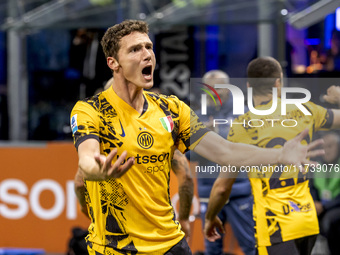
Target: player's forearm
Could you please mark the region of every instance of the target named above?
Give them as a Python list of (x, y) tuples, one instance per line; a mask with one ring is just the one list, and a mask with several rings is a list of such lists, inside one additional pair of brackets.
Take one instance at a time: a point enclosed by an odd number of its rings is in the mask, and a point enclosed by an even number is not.
[(89, 218), (90, 218), (88, 212), (85, 196), (85, 187), (75, 187), (75, 192), (78, 200), (81, 207), (81, 211)]
[(83, 179), (83, 175), (80, 169), (78, 169), (78, 170), (75, 177), (74, 183), (74, 187), (75, 193), (81, 207), (81, 211), (88, 217), (89, 217), (87, 207), (85, 195), (86, 188), (85, 188)]
[(78, 164), (81, 171), (84, 179), (92, 181), (103, 180), (105, 179), (102, 175), (100, 171), (100, 167), (98, 163), (95, 160), (94, 156), (86, 155), (83, 156), (79, 158), (79, 162)]
[(178, 194), (179, 192), (179, 219), (183, 219), (185, 220), (189, 219), (189, 218), (191, 207), (193, 196), (193, 180), (190, 178), (186, 179), (179, 187)]
[(282, 152), (282, 148), (276, 149), (278, 148), (272, 149), (262, 148), (250, 145), (239, 143), (230, 143), (230, 152), (226, 154), (227, 156), (221, 159), (223, 163), (222, 165), (230, 165), (238, 167), (247, 166), (255, 166), (273, 164), (281, 163), (280, 157)]
[(210, 133), (206, 134), (195, 148), (194, 151), (211, 161), (223, 166), (230, 165), (238, 167), (247, 166), (255, 166), (263, 164), (275, 164), (280, 162), (280, 154), (283, 149), (268, 149), (260, 148), (255, 146), (238, 143), (233, 143), (228, 141), (217, 134), (213, 132), (208, 132)]
[(85, 206), (86, 206), (85, 191), (85, 187), (76, 187), (75, 190), (76, 196), (79, 202), (82, 207)]
[(75, 184), (75, 188), (74, 188), (76, 196), (79, 202), (82, 207), (85, 206), (86, 206), (85, 191), (85, 187), (83, 184), (82, 186), (78, 185)]
[(99, 155), (100, 154), (99, 143), (96, 139), (88, 139), (84, 141), (78, 146), (78, 158), (79, 156), (78, 166), (81, 170), (82, 176), (84, 179), (92, 181), (97, 181), (104, 180), (108, 177), (107, 176), (105, 172), (101, 171), (101, 166), (97, 159), (96, 161), (95, 155)]
[(190, 213), (193, 195), (193, 181), (190, 170), (188, 161), (184, 154), (182, 154), (179, 150), (175, 150), (174, 155), (172, 161), (172, 169), (176, 175), (178, 182), (179, 190), (178, 188), (179, 200), (179, 220), (188, 220)]
[(208, 206), (207, 211), (205, 217), (208, 220), (213, 220), (222, 209), (228, 200), (231, 190), (233, 182), (234, 184), (235, 179), (223, 179), (217, 178), (213, 186), (210, 194)]

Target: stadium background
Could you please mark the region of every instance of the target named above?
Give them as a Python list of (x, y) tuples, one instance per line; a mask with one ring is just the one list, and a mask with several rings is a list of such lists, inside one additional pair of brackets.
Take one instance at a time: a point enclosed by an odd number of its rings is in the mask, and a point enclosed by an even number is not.
[[(150, 36), (154, 43), (157, 62), (154, 85), (163, 93), (176, 95), (183, 100), (189, 102), (189, 79), (195, 77), (201, 77), (207, 71), (214, 69), (224, 70), (233, 78), (245, 77), (247, 63), (256, 56), (270, 55), (278, 59), (284, 68), (285, 76), (291, 78), (305, 78), (306, 84), (298, 85), (307, 87), (312, 92), (312, 101), (324, 105), (318, 98), (331, 83), (339, 84), (340, 54), (332, 54), (332, 49), (340, 46), (340, 10), (340, 1), (335, 0), (110, 0), (0, 0), (0, 207), (0, 247), (43, 249), (47, 253), (65, 253), (72, 228), (76, 226), (87, 227), (88, 221), (79, 211), (72, 188), (72, 182), (77, 166), (77, 156), (72, 144), (68, 115), (77, 99), (94, 94), (111, 76), (98, 43), (106, 28), (127, 18), (146, 20), (150, 25)], [(200, 219), (193, 221), (194, 233), (191, 243), (194, 252), (203, 249)], [(227, 244), (226, 251), (242, 254), (232, 235)], [(174, 197), (176, 190), (176, 178), (172, 178), (171, 191)], [(316, 78), (328, 78), (326, 82), (313, 82)], [(194, 209), (192, 215), (198, 214)]]

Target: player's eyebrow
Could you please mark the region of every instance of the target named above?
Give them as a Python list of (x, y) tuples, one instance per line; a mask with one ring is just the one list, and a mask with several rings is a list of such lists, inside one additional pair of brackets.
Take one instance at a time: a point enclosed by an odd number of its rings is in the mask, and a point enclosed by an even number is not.
[(147, 43), (144, 45), (149, 46), (153, 47), (153, 43), (151, 42), (146, 42)]
[(151, 42), (142, 42), (135, 44), (128, 47), (127, 50), (129, 51), (133, 49), (134, 48), (141, 48), (143, 45), (153, 47), (153, 43)]

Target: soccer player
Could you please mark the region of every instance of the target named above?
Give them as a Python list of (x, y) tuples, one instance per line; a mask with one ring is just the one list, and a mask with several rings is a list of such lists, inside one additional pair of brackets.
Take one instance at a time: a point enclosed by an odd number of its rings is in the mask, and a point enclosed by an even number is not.
[[(255, 235), (257, 242), (257, 248), (259, 255), (310, 254), (319, 231), (318, 220), (313, 200), (310, 193), (306, 173), (293, 168), (294, 171), (272, 171), (272, 170), (249, 173), (254, 199), (253, 213), (255, 221)], [(249, 144), (264, 148), (280, 147), (288, 140), (294, 137), (307, 128), (310, 130), (308, 136), (304, 139), (306, 143), (310, 142), (314, 131), (340, 127), (340, 110), (328, 110), (311, 102), (303, 104), (312, 115), (304, 115), (296, 105), (288, 105), (286, 115), (281, 116), (281, 101), (278, 97), (278, 106), (274, 113), (263, 116), (256, 115), (251, 112), (247, 112), (236, 119), (235, 123), (243, 123), (243, 121), (254, 120), (253, 125), (233, 125), (229, 132), (228, 141)], [(272, 91), (276, 87), (279, 96), (282, 85), (282, 70), (280, 64), (274, 59), (270, 57), (260, 57), (250, 62), (248, 66), (248, 87), (252, 87), (254, 107), (258, 110), (265, 110), (271, 108), (273, 96)], [(220, 237), (215, 228), (221, 229), (221, 223), (217, 216), (228, 197), (235, 178), (224, 178), (221, 174), (213, 186), (206, 215), (206, 222), (204, 231), (207, 238), (212, 241)], [(285, 127), (280, 124), (283, 119), (295, 120), (297, 125), (285, 123), (291, 127)]]
[(169, 173), (174, 152), (176, 148), (182, 153), (190, 149), (221, 165), (232, 164), (237, 166), (281, 163), (286, 164), (299, 164), (309, 162), (306, 157), (310, 154), (309, 149), (316, 145), (303, 146), (300, 142), (307, 131), (287, 142), (282, 149), (264, 149), (246, 145), (231, 143), (205, 128), (188, 106), (174, 96), (166, 96), (144, 91), (153, 87), (153, 74), (156, 62), (152, 43), (148, 35), (148, 25), (141, 21), (127, 20), (108, 29), (101, 41), (108, 65), (113, 72), (114, 82), (112, 87), (93, 97), (78, 101), (71, 112), (71, 126), (79, 159), (79, 168), (82, 173), (87, 191), (86, 200), (88, 204), (91, 221), (87, 238), (89, 254), (96, 254), (192, 254), (180, 226), (175, 216), (169, 197)]

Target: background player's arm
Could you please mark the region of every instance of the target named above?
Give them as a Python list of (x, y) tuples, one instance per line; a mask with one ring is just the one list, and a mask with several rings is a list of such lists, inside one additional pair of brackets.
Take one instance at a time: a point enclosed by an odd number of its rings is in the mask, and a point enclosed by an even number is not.
[[(340, 108), (340, 86), (332, 86), (327, 89), (327, 95), (324, 95), (323, 97), (328, 103), (335, 104)], [(338, 109), (332, 109), (334, 116), (333, 122), (331, 128), (332, 129), (339, 129), (340, 127), (340, 110)]]
[(84, 179), (97, 181), (98, 180), (105, 180), (111, 178), (117, 178), (123, 175), (134, 163), (134, 158), (129, 158), (122, 166), (121, 164), (124, 160), (128, 152), (124, 151), (115, 161), (114, 159), (117, 154), (117, 149), (114, 148), (110, 153), (106, 156), (100, 154), (99, 143), (96, 139), (91, 138), (82, 142), (78, 147), (78, 153), (79, 161), (78, 163), (79, 169), (82, 173)]
[[(218, 213), (220, 212), (227, 201), (231, 192), (232, 186), (236, 178), (232, 177), (234, 176), (229, 177), (227, 173), (221, 173), (219, 177), (215, 181), (210, 194), (208, 206), (205, 218), (204, 232), (205, 236), (208, 240), (212, 242), (221, 237), (219, 233), (216, 231), (216, 227), (221, 233), (224, 233), (224, 229), (223, 224), (217, 216)], [(227, 176), (221, 176), (225, 174)]]
[(89, 218), (90, 218), (88, 212), (85, 196), (85, 188), (82, 173), (80, 169), (79, 168), (75, 176), (74, 183), (75, 194), (76, 194), (78, 201), (81, 207), (81, 211)]
[(190, 212), (193, 196), (193, 179), (190, 170), (188, 161), (184, 154), (182, 154), (179, 150), (175, 150), (175, 152), (172, 161), (172, 169), (176, 175), (178, 180), (178, 184), (179, 188), (178, 187), (179, 201), (179, 214), (178, 219), (187, 238), (191, 237), (190, 236), (190, 225), (189, 218)]
[(259, 166), (265, 164), (275, 164), (279, 163), (289, 165), (291, 164), (299, 166), (302, 164), (311, 164), (316, 162), (310, 162), (307, 157), (320, 155), (323, 154), (323, 150), (312, 151), (308, 153), (308, 151), (319, 145), (322, 141), (318, 140), (306, 146), (301, 144), (301, 142), (308, 133), (308, 128), (294, 138), (286, 142), (282, 148), (276, 149), (261, 148), (250, 145), (238, 143), (234, 143), (226, 140), (214, 132), (208, 132), (195, 147), (194, 151), (207, 159), (216, 163), (222, 166), (226, 166), (230, 165), (238, 167), (245, 166)]

